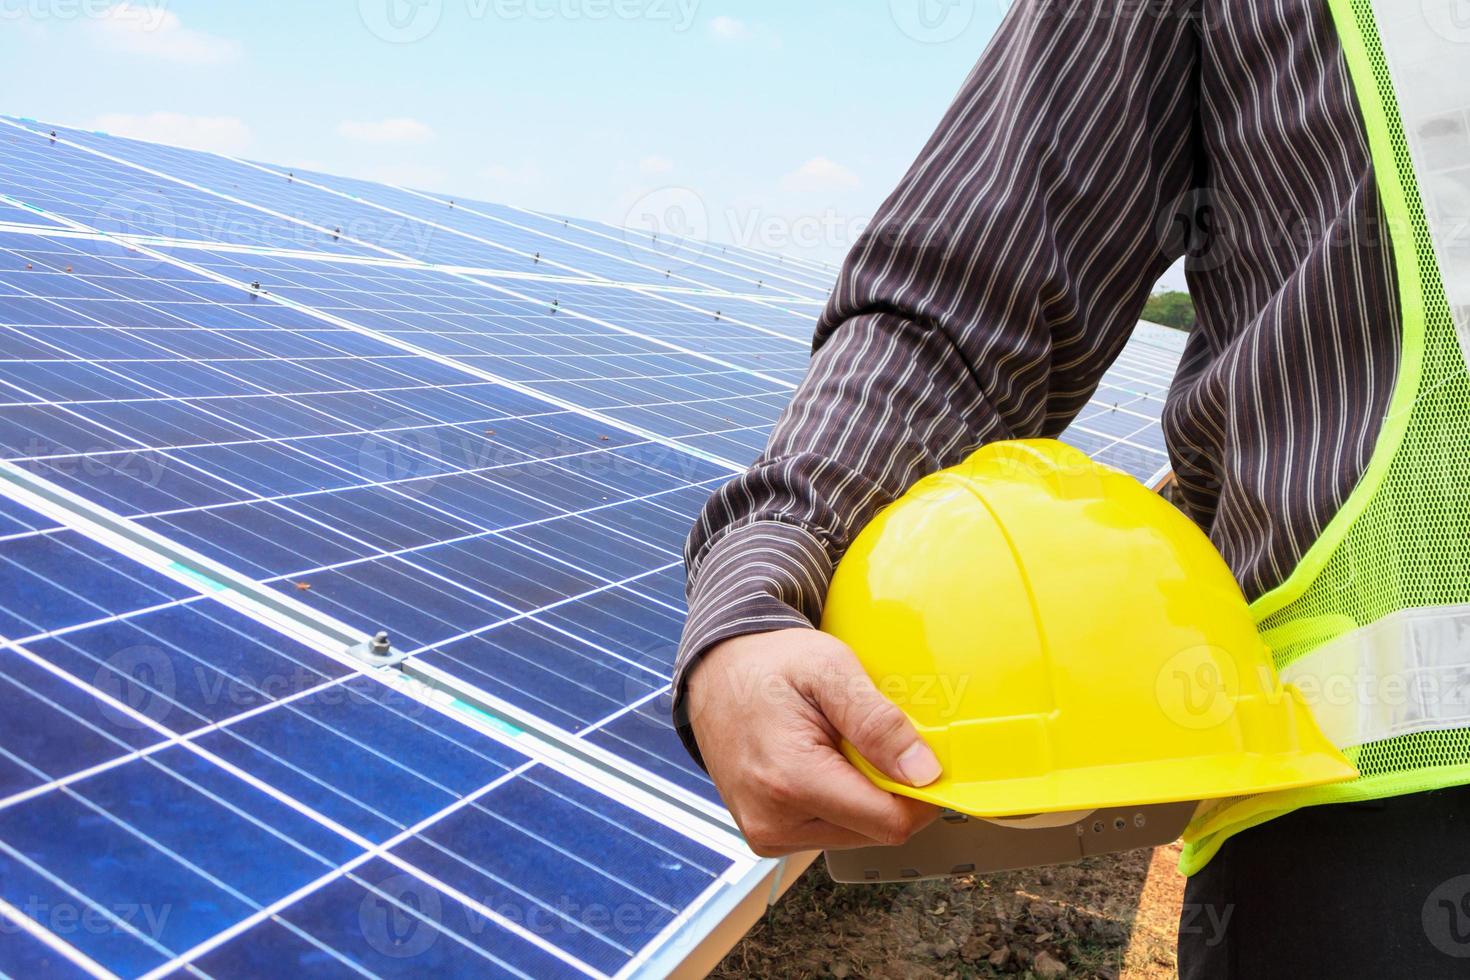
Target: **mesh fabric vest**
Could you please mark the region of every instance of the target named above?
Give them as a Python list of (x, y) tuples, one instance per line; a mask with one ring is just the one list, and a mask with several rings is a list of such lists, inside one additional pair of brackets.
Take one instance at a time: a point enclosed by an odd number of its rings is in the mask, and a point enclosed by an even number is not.
[(1202, 867), (1230, 835), (1302, 806), (1378, 798), (1470, 782), (1470, 375), (1465, 352), (1470, 351), (1470, 1), (1458, 0), (1329, 0), (1366, 126), (1391, 238), (1402, 307), (1400, 374), (1369, 465), (1360, 483), (1287, 581), (1253, 603), (1253, 613), (1284, 680), (1300, 688), (1325, 734), (1358, 766), (1360, 777), (1346, 783), (1207, 803), (1187, 830), (1181, 867), (1188, 873)]

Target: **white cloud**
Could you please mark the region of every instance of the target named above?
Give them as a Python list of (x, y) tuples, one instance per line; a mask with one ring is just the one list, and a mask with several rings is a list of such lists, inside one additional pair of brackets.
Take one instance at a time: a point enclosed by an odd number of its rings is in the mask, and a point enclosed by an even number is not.
[(713, 17), (710, 23), (710, 31), (717, 38), (727, 41), (741, 41), (748, 40), (753, 36), (753, 32), (743, 21), (724, 15)]
[(659, 155), (650, 155), (641, 159), (638, 164), (639, 172), (646, 175), (659, 175), (671, 173), (674, 169), (674, 162), (667, 157)]
[(859, 187), (861, 182), (857, 175), (842, 165), (824, 156), (818, 156), (807, 161), (794, 171), (782, 177), (780, 183), (783, 190), (794, 192), (840, 190), (849, 190)]
[(433, 138), (434, 132), (428, 125), (416, 119), (405, 117), (393, 117), (372, 121), (343, 121), (337, 127), (337, 135), (352, 141), (375, 144), (417, 144), (426, 142)]
[(96, 42), (104, 48), (119, 53), (192, 66), (214, 66), (234, 62), (241, 58), (242, 50), (238, 42), (184, 26), (179, 17), (156, 0), (140, 3), (125, 0), (109, 7), (86, 23)]
[(192, 116), (174, 112), (159, 111), (147, 114), (110, 113), (97, 117), (89, 124), (91, 128), (116, 135), (228, 154), (245, 153), (252, 141), (252, 132), (243, 120), (232, 116)]

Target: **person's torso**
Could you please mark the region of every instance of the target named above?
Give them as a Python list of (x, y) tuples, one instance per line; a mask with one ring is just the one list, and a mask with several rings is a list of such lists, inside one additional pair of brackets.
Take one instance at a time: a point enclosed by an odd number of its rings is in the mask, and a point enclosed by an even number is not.
[(1163, 421), (1186, 509), (1207, 529), (1252, 599), (1284, 580), (1351, 492), (1367, 466), (1395, 380), (1401, 328), (1391, 248), (1386, 239), (1363, 122), (1330, 13), (1320, 0), (1225, 1), (1202, 5), (1199, 125), (1206, 171), (1199, 175), (1200, 200), (1191, 203), (1204, 244), (1190, 257), (1188, 276), (1198, 315)]

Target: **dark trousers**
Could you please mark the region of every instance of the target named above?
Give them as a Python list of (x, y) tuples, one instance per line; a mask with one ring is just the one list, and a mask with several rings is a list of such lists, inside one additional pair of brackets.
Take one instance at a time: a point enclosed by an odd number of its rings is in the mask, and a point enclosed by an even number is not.
[(1470, 977), (1470, 786), (1362, 803), (1309, 807), (1234, 836), (1186, 886), (1177, 959), (1182, 980), (1206, 978), (1405, 978)]

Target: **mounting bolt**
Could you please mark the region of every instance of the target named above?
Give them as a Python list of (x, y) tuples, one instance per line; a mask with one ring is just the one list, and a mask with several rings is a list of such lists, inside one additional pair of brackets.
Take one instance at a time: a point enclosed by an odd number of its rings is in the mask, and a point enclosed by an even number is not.
[(388, 658), (392, 653), (391, 643), (388, 635), (386, 631), (379, 631), (373, 638), (370, 644), (369, 652), (374, 657), (384, 659)]

